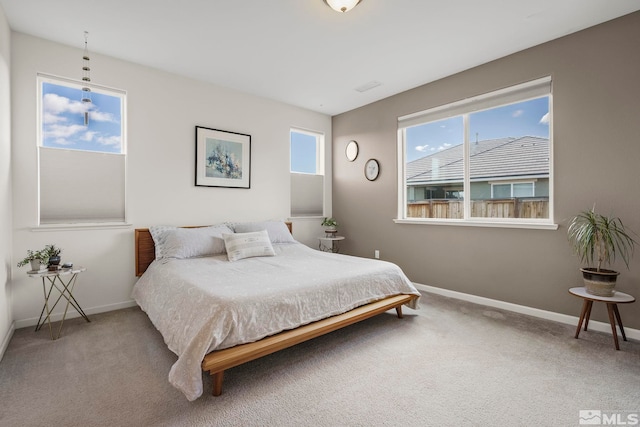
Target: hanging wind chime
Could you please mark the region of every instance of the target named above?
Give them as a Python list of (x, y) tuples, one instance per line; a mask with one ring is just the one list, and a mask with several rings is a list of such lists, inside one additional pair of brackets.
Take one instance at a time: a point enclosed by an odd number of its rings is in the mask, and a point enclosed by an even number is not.
[(84, 125), (88, 127), (89, 121), (89, 111), (91, 107), (92, 102), (91, 95), (91, 90), (88, 86), (91, 80), (90, 75), (90, 59), (88, 49), (88, 32), (84, 30), (85, 43), (84, 41), (83, 64), (83, 75), (82, 80), (85, 84), (82, 88), (82, 96), (81, 100), (84, 108)]

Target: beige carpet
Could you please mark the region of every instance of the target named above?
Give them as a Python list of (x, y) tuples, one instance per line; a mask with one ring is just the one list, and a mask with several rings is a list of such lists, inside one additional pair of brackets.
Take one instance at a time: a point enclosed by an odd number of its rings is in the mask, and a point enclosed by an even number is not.
[[(573, 327), (425, 293), (420, 311), (406, 310), (405, 319), (397, 319), (391, 312), (227, 371), (222, 396), (215, 398), (207, 394), (191, 404), (167, 382), (167, 374), (176, 357), (164, 345), (161, 337), (141, 310), (134, 308), (91, 316), (91, 324), (75, 318), (65, 323), (61, 339), (52, 342), (46, 330), (35, 333), (31, 327), (17, 330), (0, 365), (0, 426), (552, 426), (578, 426), (580, 409), (627, 413), (640, 413), (640, 342), (621, 342), (621, 351), (614, 351), (611, 335), (583, 331), (579, 340), (573, 339)], [(205, 389), (210, 391), (211, 379), (205, 375)]]

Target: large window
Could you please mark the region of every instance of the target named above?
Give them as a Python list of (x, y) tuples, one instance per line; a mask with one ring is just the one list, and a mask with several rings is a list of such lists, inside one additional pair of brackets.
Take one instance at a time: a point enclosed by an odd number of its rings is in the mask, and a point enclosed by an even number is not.
[(400, 220), (496, 223), (551, 224), (553, 216), (551, 141), (551, 78), (544, 78), (535, 81), (446, 105), (422, 112), (399, 118), (399, 161), (400, 179), (398, 216)]
[(45, 75), (38, 75), (39, 98), (39, 224), (106, 223), (125, 223), (125, 163), (126, 159), (125, 128), (125, 109), (126, 93), (122, 91)]
[(291, 215), (295, 217), (310, 216), (323, 216), (324, 184), (324, 136), (320, 133), (297, 129), (290, 129), (290, 161), (291, 183)]

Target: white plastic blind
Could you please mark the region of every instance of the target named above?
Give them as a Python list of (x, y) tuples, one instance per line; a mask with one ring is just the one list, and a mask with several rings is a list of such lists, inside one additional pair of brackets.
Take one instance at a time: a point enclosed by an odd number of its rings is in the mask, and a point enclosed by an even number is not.
[(539, 97), (548, 96), (551, 92), (551, 77), (545, 77), (536, 80), (498, 90), (490, 93), (468, 98), (448, 104), (403, 116), (398, 118), (398, 128), (405, 128), (439, 120), (464, 114), (483, 110)]
[(125, 222), (125, 155), (39, 147), (40, 175), (40, 224)]
[(291, 173), (291, 216), (323, 216), (323, 195), (324, 175), (307, 174)]

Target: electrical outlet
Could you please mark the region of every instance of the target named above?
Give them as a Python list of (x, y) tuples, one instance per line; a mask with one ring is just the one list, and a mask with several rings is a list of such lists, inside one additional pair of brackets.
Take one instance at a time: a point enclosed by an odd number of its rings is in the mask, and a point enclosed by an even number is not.
[(374, 255), (375, 259), (379, 259), (380, 258), (380, 254), (379, 250), (375, 250), (374, 253)]

